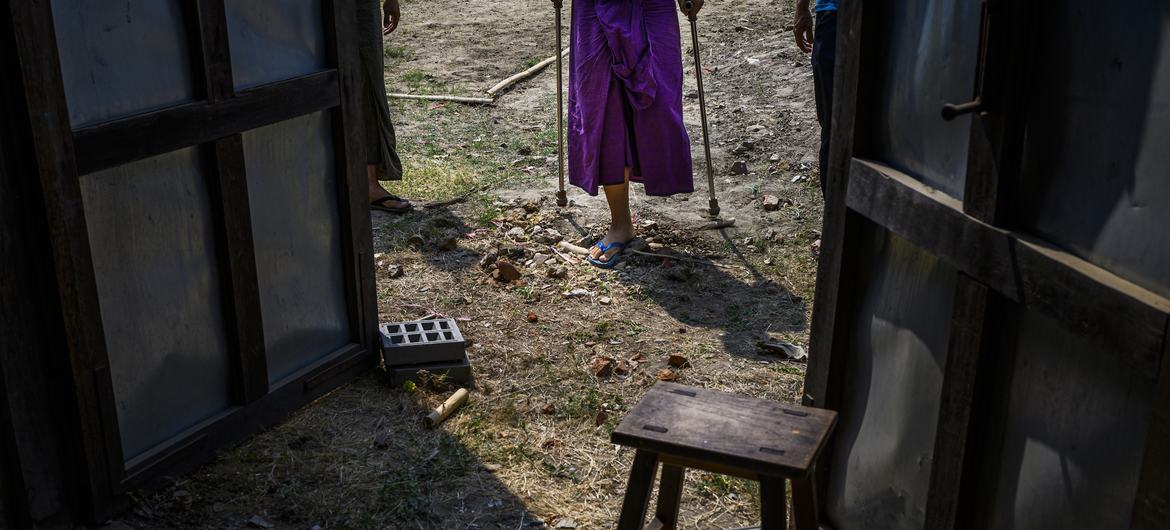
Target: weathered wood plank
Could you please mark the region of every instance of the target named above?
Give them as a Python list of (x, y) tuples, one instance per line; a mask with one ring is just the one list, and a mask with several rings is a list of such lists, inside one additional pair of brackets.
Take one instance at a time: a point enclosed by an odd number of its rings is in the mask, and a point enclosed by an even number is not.
[(1135, 530), (1150, 530), (1170, 528), (1170, 445), (1170, 328), (1168, 326), (1158, 379), (1154, 390), (1152, 412), (1134, 506), (1131, 528)]
[(659, 486), (658, 501), (654, 517), (659, 521), (662, 530), (677, 530), (678, 526), (685, 473), (685, 467), (668, 464), (663, 464)]
[(374, 350), (377, 343), (377, 319), (376, 282), (373, 259), (372, 229), (368, 199), (367, 174), (367, 155), (364, 143), (364, 119), (370, 119), (362, 111), (362, 73), (355, 33), (348, 28), (356, 27), (354, 0), (330, 0), (323, 5), (327, 41), (330, 45), (328, 55), (339, 76), (341, 97), (340, 106), (333, 114), (334, 146), (336, 155), (338, 192), (343, 229), (349, 315), (355, 341)]
[(113, 396), (106, 345), (74, 153), (74, 147), (62, 80), (50, 1), (45, 1), (9, 2), (16, 51), (23, 81), (23, 99), (27, 105), (35, 178), (39, 182), (53, 260), (53, 269), (63, 326), (62, 332), (68, 353), (72, 394), (72, 407), (76, 409), (77, 456), (74, 479), (82, 496), (79, 508), (87, 519), (99, 521), (108, 517), (115, 493), (113, 486), (122, 475), (122, 450), (116, 422), (104, 415)]
[(335, 107), (341, 103), (338, 88), (338, 72), (330, 70), (240, 91), (235, 97), (216, 102), (204, 101), (185, 104), (75, 130), (71, 143), (76, 145), (78, 174), (85, 174), (147, 158), (185, 147), (205, 143), (237, 133)]
[[(760, 486), (761, 530), (787, 530), (787, 511), (785, 479), (777, 477), (766, 476), (760, 478)], [(808, 528), (801, 528), (797, 530), (817, 530)]]
[(964, 213), (958, 201), (896, 170), (872, 161), (855, 160), (847, 200), (850, 208), (912, 243), (935, 255), (1011, 301), (1054, 318), (1069, 330), (1121, 354), (1121, 359), (1151, 379), (1156, 378), (1166, 324), (1170, 316), (1170, 301), (1101, 268), (1065, 252), (984, 223)]
[[(772, 474), (780, 476), (802, 477), (807, 475), (835, 424), (837, 415), (831, 411), (742, 396), (670, 383), (657, 383), (626, 416), (613, 432), (611, 438), (614, 443), (646, 450), (662, 455), (751, 471), (756, 474)], [(692, 466), (714, 471), (711, 465), (698, 464)], [(719, 432), (720, 436), (712, 437), (710, 432)]]

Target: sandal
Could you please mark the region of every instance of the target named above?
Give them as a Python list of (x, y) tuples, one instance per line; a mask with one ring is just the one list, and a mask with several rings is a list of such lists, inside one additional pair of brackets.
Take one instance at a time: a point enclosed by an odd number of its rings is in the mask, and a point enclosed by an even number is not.
[[(371, 202), (370, 205), (371, 209), (391, 213), (399, 214), (407, 212), (413, 209), (413, 204), (393, 194)], [(402, 206), (395, 208), (387, 207), (386, 203), (390, 201), (407, 202), (406, 206)]]
[(604, 269), (612, 269), (617, 265), (624, 253), (628, 245), (632, 240), (625, 242), (613, 242), (607, 245), (599, 241), (595, 245), (601, 252), (602, 257), (615, 247), (619, 251), (608, 257), (605, 261), (601, 261), (592, 257), (587, 257), (587, 261), (594, 266)]

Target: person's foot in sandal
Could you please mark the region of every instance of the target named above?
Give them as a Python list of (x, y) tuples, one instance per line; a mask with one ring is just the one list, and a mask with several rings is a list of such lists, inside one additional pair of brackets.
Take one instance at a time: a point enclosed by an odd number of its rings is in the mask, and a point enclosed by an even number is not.
[(626, 184), (603, 186), (611, 214), (611, 221), (610, 228), (606, 236), (596, 243), (589, 251), (589, 262), (595, 266), (605, 268), (612, 268), (635, 236), (629, 204), (628, 191), (628, 172)]
[(375, 166), (369, 166), (368, 179), (368, 185), (370, 205), (371, 209), (392, 213), (401, 213), (412, 210), (413, 206), (408, 200), (403, 199), (388, 192), (377, 179)]

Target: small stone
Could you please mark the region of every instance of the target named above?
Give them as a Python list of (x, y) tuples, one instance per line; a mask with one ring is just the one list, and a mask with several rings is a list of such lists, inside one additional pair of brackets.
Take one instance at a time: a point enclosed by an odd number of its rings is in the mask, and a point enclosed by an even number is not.
[(697, 91), (690, 91), (692, 92), (689, 92), (684, 96), (688, 99), (698, 99), (699, 95)]
[(744, 175), (750, 173), (746, 161), (736, 161), (731, 166), (730, 170), (733, 175)]
[(376, 434), (373, 443), (374, 447), (378, 449), (388, 449), (391, 445), (392, 437), (389, 431), (383, 430)]
[(781, 156), (778, 154), (772, 154), (769, 158), (770, 163), (771, 162), (778, 162), (781, 160)]
[(555, 414), (556, 410), (555, 404), (549, 403), (544, 406), (541, 411), (544, 415), (550, 415)]
[(506, 237), (513, 240), (521, 240), (525, 238), (525, 232), (523, 228), (517, 226), (512, 228), (506, 233)]
[(553, 245), (560, 242), (564, 239), (563, 235), (553, 229), (547, 229), (533, 235), (533, 239), (539, 243), (549, 245)]
[(585, 289), (581, 288), (577, 288), (563, 293), (565, 297), (569, 298), (573, 298), (586, 297), (592, 296), (591, 292)]
[(632, 365), (628, 362), (623, 360), (617, 362), (613, 372), (615, 376), (622, 378), (628, 377), (632, 370)]
[(772, 195), (765, 195), (762, 200), (763, 209), (766, 211), (776, 211), (780, 208), (781, 202), (780, 197)]
[(771, 265), (773, 264), (773, 260), (770, 258), (765, 258), (763, 261), (764, 265)]
[(486, 253), (481, 259), (479, 264), (480, 268), (486, 270), (491, 268), (497, 261), (499, 257), (499, 252), (495, 250), (491, 250)]
[(681, 334), (685, 334), (687, 332), (687, 328), (683, 327), (679, 327), (677, 331)]
[(386, 267), (387, 273), (389, 278), (400, 278), (404, 273), (402, 265), (392, 264)]
[(535, 323), (539, 321), (539, 319), (538, 314), (533, 311), (528, 312), (528, 313), (526, 318), (529, 323)]
[(602, 305), (609, 305), (612, 303), (612, 299), (610, 297), (606, 296), (602, 296), (598, 298), (598, 302)]
[(754, 238), (750, 237), (746, 237), (745, 239), (744, 237), (743, 244), (746, 246), (753, 246), (755, 242)]
[(745, 141), (731, 150), (732, 154), (739, 155), (745, 154), (750, 151), (754, 148), (754, 143), (750, 141)]
[(668, 368), (664, 368), (658, 371), (657, 377), (660, 381), (664, 381), (668, 382), (677, 380), (677, 376), (674, 371)]
[(248, 521), (248, 525), (255, 528), (268, 529), (274, 528), (274, 525), (270, 523), (259, 515), (253, 515)]
[(547, 273), (546, 273), (548, 277), (556, 279), (565, 279), (568, 275), (568, 271), (565, 267), (561, 266), (557, 266), (548, 269)]
[(673, 354), (669, 356), (668, 364), (672, 367), (678, 368), (689, 367), (690, 365), (689, 360), (685, 356), (678, 354)]
[(521, 271), (513, 264), (505, 260), (501, 260), (496, 263), (497, 267), (492, 276), (498, 281), (505, 282), (509, 282), (517, 280), (522, 277)]
[(552, 256), (542, 253), (535, 253), (532, 259), (532, 266), (539, 266), (543, 264), (549, 260)]
[(540, 204), (535, 201), (528, 201), (523, 205), (523, 209), (529, 213), (535, 213), (540, 211)]
[(614, 366), (614, 360), (610, 357), (599, 356), (592, 359), (590, 363), (590, 372), (596, 377), (602, 378), (610, 376), (612, 374)]
[(647, 219), (647, 220), (642, 221), (641, 225), (643, 229), (648, 230), (652, 230), (657, 229), (659, 225), (656, 221)]
[(769, 228), (765, 234), (765, 238), (769, 241), (773, 241), (777, 240), (778, 232), (774, 229)]

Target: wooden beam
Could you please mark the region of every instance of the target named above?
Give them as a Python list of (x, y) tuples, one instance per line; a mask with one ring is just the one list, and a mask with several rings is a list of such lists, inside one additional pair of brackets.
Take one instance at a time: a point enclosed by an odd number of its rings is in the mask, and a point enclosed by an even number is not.
[(341, 99), (340, 107), (333, 115), (333, 127), (340, 216), (342, 227), (347, 287), (347, 301), (351, 332), (355, 341), (372, 351), (377, 351), (377, 307), (372, 235), (367, 178), (367, 155), (364, 143), (364, 119), (373, 119), (363, 111), (363, 73), (355, 33), (349, 30), (361, 22), (354, 20), (356, 9), (354, 0), (331, 0), (323, 4), (327, 42), (331, 43), (328, 52), (330, 63), (339, 74)]
[(854, 160), (847, 202), (852, 209), (919, 247), (933, 254), (1007, 299), (1055, 319), (1070, 331), (1121, 355), (1120, 359), (1151, 379), (1157, 376), (1167, 321), (1170, 317), (1170, 301), (1082, 259), (1047, 245), (995, 227), (967, 215), (958, 201), (892, 168), (870, 161)]
[(240, 91), (235, 97), (219, 101), (204, 101), (185, 104), (75, 130), (71, 144), (75, 144), (79, 174), (86, 174), (218, 139), (252, 129), (335, 107), (340, 103), (337, 71), (330, 70)]
[[(858, 132), (866, 128), (866, 114), (859, 115), (858, 110), (872, 104), (875, 92), (871, 90), (860, 90), (862, 67), (874, 61), (865, 61), (875, 48), (871, 44), (875, 33), (863, 34), (864, 0), (844, 2), (838, 12), (837, 52), (834, 76), (834, 95), (828, 175), (819, 176), (827, 180), (822, 238), (822, 252), (819, 260), (810, 336), (810, 350), (802, 400), (805, 405), (833, 409), (838, 408), (855, 299), (852, 295), (857, 274), (856, 267), (863, 220), (847, 208), (845, 199), (850, 182), (850, 164), (855, 148), (863, 149)], [(835, 442), (831, 437), (820, 458), (824, 463), (816, 466), (815, 499), (826, 499)]]
[(59, 61), (51, 5), (48, 1), (9, 2), (11, 19), (27, 108), (36, 181), (39, 185), (53, 259), (53, 270), (69, 362), (71, 387), (60, 391), (71, 393), (78, 420), (69, 428), (75, 432), (77, 446), (74, 479), (82, 517), (96, 523), (109, 516), (115, 494), (114, 486), (121, 477), (122, 449), (115, 415), (107, 408), (113, 401), (113, 391), (109, 376), (109, 363), (87, 230)]
[[(209, 162), (209, 183), (217, 229), (218, 257), (221, 272), (226, 330), (232, 342), (232, 402), (241, 405), (253, 402), (268, 393), (269, 386), (261, 302), (252, 228), (244, 151), (241, 134), (237, 133), (211, 142), (204, 151)], [(196, 0), (193, 7), (198, 54), (194, 63), (197, 67), (196, 78), (201, 79), (208, 103), (213, 105), (236, 98), (231, 62), (224, 0)]]

